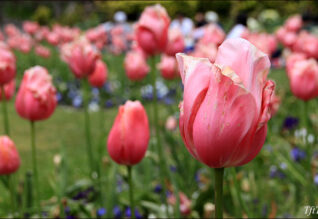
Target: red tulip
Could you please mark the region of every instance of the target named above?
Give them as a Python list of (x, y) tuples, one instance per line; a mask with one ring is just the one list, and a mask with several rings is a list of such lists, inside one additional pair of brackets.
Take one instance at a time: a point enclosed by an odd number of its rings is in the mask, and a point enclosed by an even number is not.
[(31, 121), (44, 120), (51, 116), (55, 109), (57, 104), (56, 90), (52, 83), (52, 78), (44, 67), (39, 66), (35, 66), (25, 71), (19, 90), (17, 94), (15, 104), (16, 110), (20, 116)]
[(141, 80), (146, 76), (149, 71), (149, 68), (145, 59), (143, 56), (143, 54), (137, 51), (131, 51), (127, 53), (124, 61), (124, 65), (127, 77), (131, 80), (136, 81)]
[(290, 80), (290, 84), (291, 90), (295, 96), (305, 101), (307, 101), (318, 96), (318, 65), (317, 61), (313, 59), (308, 59), (310, 60), (304, 60), (298, 61), (295, 63), (293, 67), (290, 71), (288, 75)]
[(269, 105), (271, 100), (271, 96), (274, 89), (274, 83), (271, 81), (267, 81), (267, 76), (270, 66), (270, 62), (268, 56), (260, 51), (250, 43), (243, 39), (238, 38), (236, 39), (227, 39), (219, 48), (215, 63), (213, 65), (207, 58), (196, 58), (180, 54), (177, 54), (177, 59), (181, 76), (184, 86), (184, 99), (181, 105), (180, 124), (180, 131), (186, 146), (190, 153), (197, 159), (210, 167), (217, 168), (239, 166), (247, 163), (255, 157), (263, 146), (266, 137), (267, 129), (267, 122), (271, 116)]
[[(4, 85), (4, 89), (5, 97), (6, 100), (10, 100), (13, 96), (15, 92), (15, 79), (12, 80)], [(0, 88), (0, 100), (3, 100), (2, 88), (1, 90)]]
[(164, 51), (166, 47), (168, 40), (168, 30), (170, 22), (170, 19), (165, 9), (161, 5), (157, 4), (158, 5), (148, 7), (144, 10), (136, 26), (135, 35), (136, 35), (136, 39), (139, 45), (147, 54), (152, 55)]
[(158, 69), (160, 70), (162, 77), (168, 80), (174, 79), (179, 76), (179, 73), (177, 67), (176, 58), (173, 56), (162, 55), (161, 57), (161, 61), (158, 65)]
[(170, 56), (175, 56), (176, 53), (183, 52), (185, 47), (184, 39), (182, 34), (180, 30), (178, 29), (169, 29), (168, 36), (168, 43), (165, 50), (165, 53)]
[(49, 58), (51, 54), (50, 50), (48, 48), (41, 45), (37, 45), (35, 48), (35, 53), (40, 56), (44, 58)]
[(8, 136), (0, 136), (0, 175), (6, 175), (11, 174), (15, 172), (19, 169), (20, 165), (20, 158), (18, 152), (14, 143)]
[(16, 60), (14, 54), (8, 49), (4, 47), (0, 47), (0, 85), (3, 85), (11, 81), (12, 81), (16, 74)]
[(61, 51), (62, 55), (62, 59), (67, 63), (74, 74), (76, 78), (83, 78), (88, 76), (94, 72), (95, 68), (96, 62), (100, 57), (100, 55), (98, 51), (84, 38), (78, 40), (71, 43), (66, 44), (62, 46)]
[(139, 101), (127, 101), (124, 106), (120, 106), (119, 111), (112, 128), (108, 137), (107, 146), (108, 152), (110, 156), (116, 163), (126, 165), (134, 165), (140, 162), (144, 156), (146, 152), (149, 143), (150, 133), (147, 115), (145, 109)]
[(107, 79), (108, 71), (106, 64), (101, 60), (99, 60), (96, 62), (96, 66), (94, 71), (91, 75), (90, 74), (88, 79), (90, 84), (95, 87), (102, 87), (105, 83)]

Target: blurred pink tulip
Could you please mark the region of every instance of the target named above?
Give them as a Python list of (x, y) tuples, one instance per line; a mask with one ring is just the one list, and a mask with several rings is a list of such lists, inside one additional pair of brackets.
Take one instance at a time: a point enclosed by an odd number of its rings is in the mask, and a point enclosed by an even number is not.
[(165, 51), (166, 54), (170, 56), (175, 56), (176, 53), (183, 52), (185, 47), (185, 44), (183, 36), (180, 30), (176, 28), (177, 29), (169, 29), (168, 34), (168, 42)]
[(145, 78), (149, 71), (149, 67), (142, 53), (137, 51), (131, 51), (127, 53), (124, 62), (124, 67), (128, 78), (133, 81), (138, 81), (143, 79), (144, 78)]
[[(13, 96), (15, 92), (15, 79), (14, 79), (9, 82), (5, 84), (4, 83), (4, 88), (5, 98), (6, 100), (10, 100)], [(4, 100), (3, 99), (3, 96), (1, 88), (0, 90), (0, 101)]]
[(51, 32), (47, 34), (46, 39), (50, 44), (55, 46), (59, 44), (60, 38), (59, 40), (59, 36), (58, 34), (54, 32)]
[(306, 55), (302, 53), (293, 53), (289, 55), (286, 60), (286, 71), (288, 75), (289, 73), (293, 68), (295, 63), (299, 61), (304, 60), (306, 59)]
[[(185, 194), (181, 192), (179, 192), (180, 206), (180, 211), (183, 216), (188, 215), (191, 213), (191, 202)], [(170, 194), (168, 197), (168, 203), (172, 205), (175, 205), (176, 203), (176, 198), (174, 194)]]
[(28, 120), (33, 121), (44, 120), (51, 116), (55, 109), (57, 104), (56, 90), (52, 83), (52, 78), (44, 67), (39, 66), (35, 66), (25, 71), (19, 90), (17, 94), (15, 104), (16, 110), (21, 117)]
[(275, 37), (275, 36), (265, 33), (251, 33), (245, 35), (244, 39), (246, 39), (249, 41), (260, 50), (269, 56), (277, 49), (277, 41)]
[(20, 165), (20, 158), (18, 152), (14, 143), (8, 136), (0, 136), (0, 175), (7, 175), (11, 174), (15, 172), (19, 169)]
[(160, 70), (162, 77), (168, 80), (171, 80), (177, 78), (179, 75), (180, 77), (178, 70), (176, 60), (177, 59), (173, 56), (162, 55), (161, 57), (161, 61), (162, 62), (158, 63), (157, 68)]
[(226, 35), (225, 33), (218, 25), (214, 24), (208, 24), (204, 29), (204, 33), (203, 37), (198, 42), (206, 45), (210, 43), (217, 44), (215, 45), (220, 45), (224, 40)]
[(313, 59), (308, 59), (310, 60), (301, 60), (296, 62), (293, 66), (288, 75), (290, 80), (290, 85), (292, 93), (297, 97), (305, 101), (307, 101), (318, 96), (318, 65), (317, 61)]
[(30, 21), (24, 21), (23, 24), (23, 30), (27, 33), (32, 35), (36, 33), (39, 29), (40, 27), (38, 23)]
[(184, 98), (183, 102), (180, 106), (180, 131), (186, 146), (190, 153), (197, 159), (210, 167), (217, 168), (239, 166), (247, 163), (253, 159), (260, 151), (265, 141), (267, 130), (267, 122), (271, 116), (269, 105), (274, 88), (274, 83), (267, 80), (267, 76), (270, 66), (270, 62), (268, 56), (260, 51), (250, 43), (243, 39), (238, 38), (236, 39), (228, 39), (219, 47), (216, 59), (215, 64), (211, 64), (209, 60), (205, 58), (195, 58), (181, 54), (177, 54), (179, 69), (184, 86)]
[(193, 53), (191, 53), (191, 56), (202, 58), (207, 58), (211, 61), (210, 62), (214, 63), (217, 53), (217, 46), (213, 43), (204, 44), (202, 43), (197, 43), (195, 47), (195, 49)]
[(2, 32), (0, 30), (0, 41), (3, 41), (4, 40), (4, 36)]
[(147, 54), (152, 55), (164, 51), (166, 47), (168, 40), (168, 30), (170, 22), (170, 19), (165, 9), (161, 5), (157, 4), (158, 5), (150, 6), (146, 7), (141, 16), (136, 26), (135, 33), (136, 39), (139, 45)]
[(293, 16), (288, 18), (284, 25), (288, 31), (296, 32), (300, 30), (303, 24), (301, 15), (295, 15)]
[(10, 36), (8, 37), (19, 35), (20, 33), (19, 29), (14, 25), (12, 24), (8, 24), (5, 26), (5, 30), (4, 30), (7, 36)]
[(172, 131), (174, 131), (177, 127), (177, 118), (176, 120), (175, 116), (169, 116), (166, 121), (166, 122), (165, 126), (167, 130)]
[(12, 81), (16, 74), (16, 60), (14, 55), (9, 49), (4, 47), (0, 47), (0, 85), (3, 85), (11, 81)]
[(289, 48), (291, 48), (295, 43), (297, 39), (297, 34), (294, 32), (289, 31), (284, 27), (280, 27), (276, 32), (276, 36), (279, 41), (285, 46)]
[(298, 52), (304, 53), (308, 56), (306, 57), (318, 58), (318, 37), (305, 31), (301, 31), (296, 40), (293, 46), (293, 51)]
[(130, 166), (139, 163), (143, 158), (147, 150), (150, 136), (150, 132), (147, 115), (145, 109), (139, 101), (127, 101), (125, 104), (119, 107), (119, 112), (116, 118), (108, 137), (107, 146), (108, 152), (110, 156), (116, 163)]
[(273, 92), (269, 106), (271, 113), (272, 116), (274, 116), (277, 112), (280, 106), (281, 102), (281, 98), (274, 93), (276, 92)]
[(50, 50), (48, 48), (41, 45), (37, 45), (35, 48), (35, 53), (40, 56), (44, 58), (49, 58), (51, 54)]
[(105, 83), (107, 79), (108, 74), (108, 70), (106, 65), (102, 60), (98, 60), (96, 63), (95, 69), (93, 73), (90, 75), (89, 76), (88, 80), (91, 85), (95, 87), (102, 87)]
[(79, 40), (63, 45), (61, 49), (61, 54), (62, 58), (69, 66), (75, 77), (79, 78), (83, 78), (88, 76), (93, 73), (95, 69), (96, 62), (100, 57), (100, 56), (99, 52), (84, 38), (79, 39)]

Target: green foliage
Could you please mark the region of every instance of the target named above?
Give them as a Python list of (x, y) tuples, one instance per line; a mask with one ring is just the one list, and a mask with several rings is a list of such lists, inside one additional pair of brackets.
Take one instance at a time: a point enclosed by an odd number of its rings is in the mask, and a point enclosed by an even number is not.
[(52, 17), (51, 9), (48, 7), (44, 5), (40, 5), (36, 10), (32, 16), (32, 20), (37, 21), (39, 24), (44, 25), (48, 25)]

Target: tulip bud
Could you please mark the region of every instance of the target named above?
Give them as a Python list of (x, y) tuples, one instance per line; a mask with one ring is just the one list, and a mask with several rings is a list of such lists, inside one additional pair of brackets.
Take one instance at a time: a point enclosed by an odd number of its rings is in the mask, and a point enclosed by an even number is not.
[(31, 121), (34, 121), (46, 119), (51, 116), (55, 109), (57, 104), (56, 90), (52, 83), (52, 78), (44, 67), (39, 66), (35, 66), (25, 71), (19, 90), (17, 94), (16, 100), (15, 104), (16, 110), (20, 116)]
[(106, 65), (102, 60), (98, 60), (96, 63), (95, 69), (93, 73), (90, 75), (89, 76), (88, 80), (91, 85), (95, 87), (102, 87), (105, 83), (107, 79), (108, 74), (108, 70)]
[(6, 175), (11, 174), (17, 171), (20, 165), (20, 158), (18, 152), (14, 143), (8, 136), (1, 136), (0, 139), (0, 175)]
[[(14, 94), (15, 92), (15, 79), (12, 80), (4, 85), (4, 89), (5, 97), (6, 100), (10, 100)], [(0, 89), (0, 99), (2, 102), (3, 98), (2, 89)]]
[(134, 165), (140, 162), (144, 156), (146, 152), (149, 143), (150, 133), (147, 115), (145, 109), (139, 101), (127, 101), (124, 105), (120, 106), (119, 111), (108, 137), (107, 146), (108, 152), (110, 156), (116, 163), (126, 165)]

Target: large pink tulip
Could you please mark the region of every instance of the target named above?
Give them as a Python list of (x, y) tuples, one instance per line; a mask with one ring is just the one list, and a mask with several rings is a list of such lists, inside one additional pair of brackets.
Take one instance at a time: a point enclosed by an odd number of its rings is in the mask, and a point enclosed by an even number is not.
[(94, 71), (91, 75), (90, 74), (88, 79), (90, 84), (95, 87), (102, 87), (105, 83), (107, 79), (108, 74), (108, 70), (106, 65), (102, 60), (98, 60), (96, 63), (96, 66)]
[(124, 67), (128, 78), (133, 81), (138, 81), (143, 79), (144, 78), (145, 78), (149, 71), (149, 67), (142, 53), (137, 51), (131, 51), (127, 53), (124, 62)]
[(295, 15), (293, 16), (288, 18), (285, 23), (284, 25), (288, 31), (296, 32), (301, 29), (302, 25), (303, 25), (302, 18), (300, 15)]
[(46, 119), (51, 116), (55, 109), (57, 104), (56, 90), (52, 83), (52, 78), (44, 67), (39, 66), (35, 66), (25, 71), (19, 90), (17, 94), (15, 104), (16, 110), (21, 117), (28, 120), (33, 121), (42, 120)]
[(158, 65), (158, 69), (160, 70), (162, 77), (168, 80), (174, 79), (180, 75), (177, 68), (177, 65), (175, 56), (171, 56), (163, 55), (162, 54), (161, 61)]
[(68, 64), (75, 77), (79, 78), (83, 78), (88, 76), (94, 72), (95, 68), (96, 62), (100, 57), (100, 55), (98, 51), (84, 38), (78, 40), (71, 43), (66, 44), (62, 46), (61, 51), (62, 55), (62, 59)]
[(147, 115), (145, 109), (139, 101), (127, 101), (124, 105), (120, 106), (119, 111), (112, 128), (108, 137), (107, 146), (108, 152), (110, 156), (113, 160), (119, 164), (128, 165), (134, 165), (140, 162), (144, 156), (146, 152), (149, 143), (150, 133)]
[(166, 47), (168, 40), (168, 30), (170, 22), (170, 19), (165, 9), (161, 6), (157, 4), (158, 5), (146, 7), (141, 16), (136, 26), (135, 35), (136, 33), (136, 39), (141, 48), (147, 53), (151, 55), (164, 51)]
[(16, 60), (14, 55), (8, 48), (4, 47), (0, 47), (0, 85), (3, 85), (9, 82), (15, 77), (16, 73)]
[(0, 136), (0, 175), (6, 175), (11, 174), (15, 172), (19, 169), (20, 165), (20, 158), (18, 152), (14, 143), (8, 136)]
[(310, 60), (305, 60), (297, 61), (293, 66), (288, 75), (290, 80), (290, 84), (291, 90), (295, 96), (305, 101), (307, 101), (318, 96), (318, 65), (317, 61), (313, 59), (308, 59)]
[(207, 58), (196, 58), (177, 53), (177, 59), (181, 76), (184, 86), (184, 98), (183, 102), (180, 106), (180, 131), (186, 146), (190, 153), (197, 159), (210, 167), (217, 168), (236, 166), (240, 166), (249, 162), (258, 154), (264, 143), (267, 131), (267, 122), (271, 116), (269, 105), (271, 100), (271, 96), (274, 89), (274, 83), (267, 80), (267, 76), (270, 66), (270, 62), (268, 56), (260, 51), (250, 43), (243, 39), (238, 38), (236, 39), (227, 39), (219, 48), (215, 63), (214, 65)]
[(168, 36), (168, 42), (165, 51), (166, 54), (170, 56), (175, 56), (176, 53), (183, 52), (185, 47), (185, 44), (183, 36), (180, 30), (176, 28), (174, 29), (169, 29)]
[[(5, 84), (4, 85), (4, 94), (5, 94), (4, 96), (6, 100), (10, 100), (13, 96), (15, 92), (15, 79), (14, 79), (9, 82)], [(3, 99), (2, 89), (0, 89), (0, 101), (4, 100)]]

